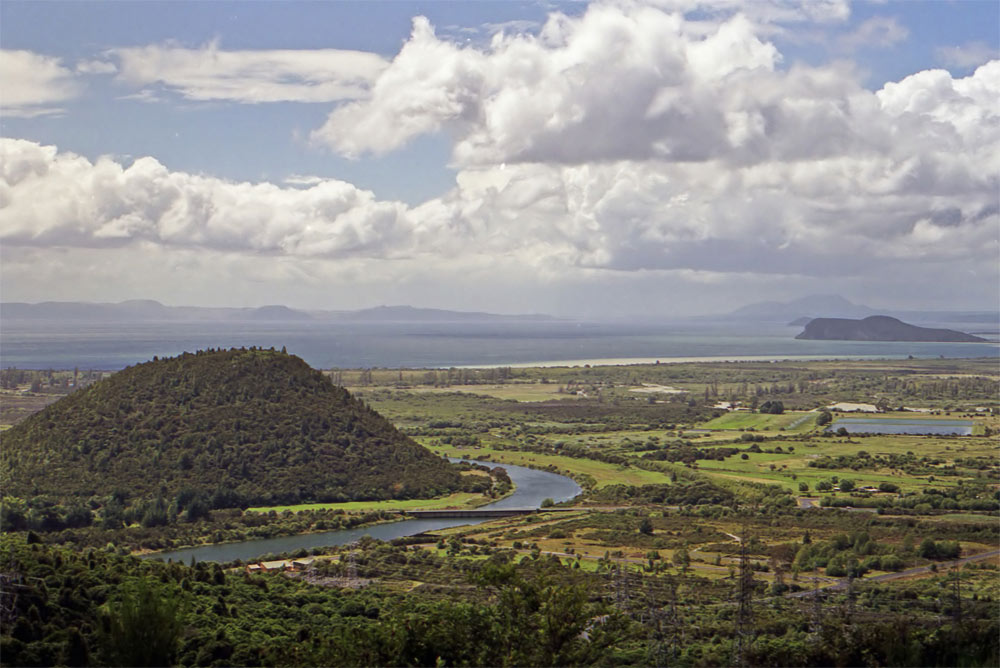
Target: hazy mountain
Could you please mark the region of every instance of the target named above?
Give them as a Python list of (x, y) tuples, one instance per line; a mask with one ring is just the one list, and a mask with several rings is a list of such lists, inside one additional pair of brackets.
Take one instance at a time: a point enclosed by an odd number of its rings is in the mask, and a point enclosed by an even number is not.
[(768, 301), (750, 304), (718, 317), (725, 320), (740, 320), (762, 322), (779, 322), (784, 323), (804, 317), (812, 318), (821, 317), (863, 317), (876, 312), (867, 306), (855, 304), (838, 295), (812, 295), (788, 302)]
[(289, 322), (315, 321), (332, 322), (434, 322), (447, 323), (541, 321), (556, 320), (551, 316), (535, 314), (519, 315), (504, 315), (481, 312), (468, 312), (398, 306), (383, 306), (355, 311), (299, 310), (280, 305), (272, 305), (255, 308), (223, 308), (176, 306), (167, 306), (151, 300), (133, 300), (119, 303), (46, 302), (34, 304), (13, 302), (0, 304), (0, 318), (12, 320), (107, 321), (115, 322), (152, 321), (260, 321)]
[(552, 316), (534, 314), (522, 315), (505, 315), (480, 312), (467, 312), (422, 308), (417, 308), (409, 306), (380, 306), (373, 308), (336, 314), (338, 319), (355, 322), (474, 322), (497, 321), (547, 321), (554, 320)]
[(859, 320), (832, 318), (817, 318), (810, 321), (795, 339), (824, 340), (946, 342), (986, 342), (986, 339), (953, 330), (919, 327), (888, 316), (872, 316)]
[(285, 306), (278, 305), (262, 306), (255, 309), (248, 309), (244, 317), (249, 320), (262, 321), (306, 321), (313, 320), (312, 316), (305, 312), (292, 309)]
[(784, 323), (793, 326), (802, 326), (814, 318), (840, 318), (857, 319), (878, 314), (885, 315), (906, 321), (938, 326), (960, 326), (964, 323), (1000, 324), (1000, 314), (996, 311), (941, 311), (927, 310), (877, 309), (864, 305), (856, 304), (838, 295), (812, 295), (787, 302), (769, 301), (750, 304), (737, 309), (727, 314), (710, 317), (715, 320), (730, 321)]
[(103, 321), (138, 321), (225, 320), (230, 318), (235, 314), (253, 309), (208, 308), (204, 307), (171, 307), (152, 300), (130, 300), (118, 303), (59, 302), (23, 303), (12, 302), (0, 304), (0, 318), (16, 320)]

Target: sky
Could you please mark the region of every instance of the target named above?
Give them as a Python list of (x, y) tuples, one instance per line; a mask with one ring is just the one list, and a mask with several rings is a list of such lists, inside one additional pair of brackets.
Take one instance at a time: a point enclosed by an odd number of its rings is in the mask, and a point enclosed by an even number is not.
[(748, 303), (834, 293), (878, 309), (995, 310), (1000, 302), (1000, 4), (994, 0), (848, 2), (844, 0), (661, 0), (650, 2), (4, 2), (0, 4), (0, 293), (3, 302), (158, 300), (166, 304), (350, 309), (396, 304), (464, 310), (588, 317), (667, 317), (723, 312)]

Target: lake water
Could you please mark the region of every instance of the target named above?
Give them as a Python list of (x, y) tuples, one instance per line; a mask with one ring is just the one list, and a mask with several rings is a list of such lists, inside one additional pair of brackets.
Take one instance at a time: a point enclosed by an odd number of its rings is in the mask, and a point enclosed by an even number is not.
[(555, 321), (503, 323), (270, 323), (248, 322), (220, 323), (136, 323), (50, 322), (6, 319), (0, 323), (0, 366), (30, 369), (86, 369), (115, 370), (159, 356), (166, 357), (200, 349), (251, 346), (285, 348), (317, 369), (382, 367), (445, 368), (455, 366), (493, 366), (564, 362), (580, 364), (596, 360), (613, 360), (620, 363), (680, 359), (838, 359), (999, 357), (1000, 349), (996, 343), (977, 344), (795, 340), (802, 328), (777, 325), (690, 322), (659, 325)]
[[(351, 543), (366, 535), (386, 541), (396, 538), (449, 527), (481, 523), (488, 519), (414, 519), (362, 528), (315, 533), (195, 547), (146, 555), (150, 558), (188, 562), (193, 558), (197, 561), (226, 562), (240, 559), (245, 561), (255, 559), (265, 554), (272, 554)], [(579, 485), (568, 477), (552, 473), (509, 464), (501, 464), (516, 486), (515, 492), (508, 497), (483, 507), (493, 509), (538, 508), (546, 498), (552, 498), (556, 503), (574, 498), (582, 491)], [(484, 461), (464, 460), (491, 466), (499, 464)], [(462, 459), (449, 458), (454, 462)]]
[(839, 418), (830, 425), (830, 429), (835, 431), (841, 427), (845, 428), (849, 433), (905, 434), (916, 435), (971, 435), (974, 422), (969, 420), (908, 419), (852, 418)]

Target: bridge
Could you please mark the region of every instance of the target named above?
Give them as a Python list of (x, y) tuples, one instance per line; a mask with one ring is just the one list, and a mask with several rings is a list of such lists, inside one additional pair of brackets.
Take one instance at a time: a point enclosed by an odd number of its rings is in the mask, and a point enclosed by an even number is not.
[(404, 511), (406, 515), (416, 518), (429, 519), (460, 518), (494, 518), (547, 513), (570, 513), (579, 512), (585, 509), (577, 508), (522, 508), (494, 509), (482, 508), (480, 509), (456, 509), (434, 510), (410, 510)]

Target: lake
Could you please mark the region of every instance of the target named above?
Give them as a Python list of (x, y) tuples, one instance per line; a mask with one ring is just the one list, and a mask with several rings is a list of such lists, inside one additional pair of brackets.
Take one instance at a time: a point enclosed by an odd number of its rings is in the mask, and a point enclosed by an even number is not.
[(842, 427), (850, 433), (902, 434), (919, 435), (971, 435), (974, 422), (970, 420), (948, 420), (909, 418), (899, 419), (858, 417), (860, 418), (838, 418), (828, 428), (835, 431)]
[(282, 323), (238, 322), (221, 323), (53, 322), (6, 319), (0, 322), (0, 367), (113, 370), (159, 357), (167, 357), (200, 349), (251, 346), (286, 348), (315, 368), (446, 368), (454, 366), (493, 366), (564, 362), (568, 364), (602, 360), (624, 363), (644, 361), (691, 359), (838, 359), (999, 357), (1000, 351), (995, 343), (974, 344), (795, 340), (801, 328), (780, 325), (691, 322), (663, 324), (575, 322), (569, 321), (476, 323)]
[[(367, 535), (384, 541), (438, 529), (485, 522), (488, 518), (475, 519), (414, 519), (362, 528), (324, 532), (201, 546), (157, 553), (143, 556), (147, 558), (188, 562), (193, 558), (197, 561), (227, 562), (239, 559), (246, 561), (255, 559), (265, 554), (275, 554), (313, 548), (349, 544)], [(509, 464), (502, 464), (517, 488), (512, 495), (482, 507), (493, 509), (538, 508), (546, 498), (552, 498), (556, 503), (572, 499), (582, 491), (581, 487), (568, 477), (552, 473)], [(464, 460), (492, 467), (499, 464), (486, 461)], [(463, 459), (448, 458), (456, 462)]]

